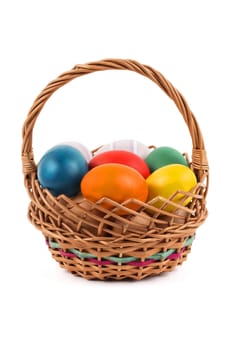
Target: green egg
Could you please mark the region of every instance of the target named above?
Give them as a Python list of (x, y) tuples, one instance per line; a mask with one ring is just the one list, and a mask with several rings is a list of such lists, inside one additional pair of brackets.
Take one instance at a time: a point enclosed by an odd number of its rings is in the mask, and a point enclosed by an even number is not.
[(185, 158), (180, 152), (173, 148), (164, 146), (165, 147), (159, 147), (155, 149), (149, 154), (145, 160), (145, 161), (149, 167), (151, 172), (152, 172), (162, 167), (172, 164), (181, 164), (187, 166), (188, 166), (188, 162)]

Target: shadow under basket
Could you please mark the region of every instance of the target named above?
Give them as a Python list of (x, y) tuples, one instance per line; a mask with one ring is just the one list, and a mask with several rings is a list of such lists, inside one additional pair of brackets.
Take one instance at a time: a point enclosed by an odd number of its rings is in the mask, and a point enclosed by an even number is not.
[[(28, 216), (31, 223), (43, 233), (47, 245), (54, 259), (64, 268), (70, 272), (87, 279), (97, 279), (101, 280), (110, 279), (116, 280), (129, 279), (140, 280), (146, 277), (160, 274), (164, 272), (171, 271), (186, 260), (196, 234), (196, 230), (205, 220), (207, 216), (206, 201), (209, 175), (208, 164), (202, 135), (196, 120), (184, 98), (162, 74), (150, 67), (131, 60), (109, 59), (82, 65), (78, 65), (48, 84), (33, 103), (23, 127), (23, 135), (22, 158), (25, 183), (31, 201), (29, 207)], [(184, 201), (191, 196), (191, 203), (186, 207), (176, 204), (172, 200), (176, 193), (167, 200), (160, 197), (146, 203), (133, 199), (120, 204), (113, 201), (108, 198), (103, 198), (96, 203), (91, 202), (79, 195), (72, 199), (62, 195), (55, 197), (47, 190), (42, 189), (37, 179), (37, 169), (32, 148), (32, 133), (37, 118), (47, 100), (56, 90), (75, 78), (89, 73), (109, 69), (118, 69), (134, 71), (152, 80), (172, 99), (181, 113), (189, 129), (193, 145), (192, 158), (190, 165), (196, 176), (198, 183), (190, 192), (182, 192)], [(137, 212), (127, 207), (132, 202), (136, 202), (140, 208)], [(174, 212), (166, 211), (166, 205), (174, 205)], [(153, 205), (158, 200), (164, 204), (159, 209)], [(126, 215), (118, 215), (119, 209), (125, 211)], [(112, 209), (106, 209), (106, 202), (111, 205)]]

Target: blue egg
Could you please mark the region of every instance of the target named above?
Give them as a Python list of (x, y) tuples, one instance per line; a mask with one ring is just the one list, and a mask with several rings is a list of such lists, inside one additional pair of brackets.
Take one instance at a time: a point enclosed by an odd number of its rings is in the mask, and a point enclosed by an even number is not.
[(73, 147), (66, 145), (58, 145), (47, 151), (41, 159), (38, 165), (37, 169), (37, 173), (38, 179), (42, 187), (48, 189), (53, 195), (57, 196), (61, 194), (64, 194), (71, 197), (77, 194), (80, 190), (80, 183), (83, 177), (88, 170), (88, 164), (81, 152)]

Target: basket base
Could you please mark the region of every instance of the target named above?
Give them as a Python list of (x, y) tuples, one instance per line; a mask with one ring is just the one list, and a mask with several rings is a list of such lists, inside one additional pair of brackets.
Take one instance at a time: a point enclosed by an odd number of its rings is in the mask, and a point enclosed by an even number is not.
[(64, 259), (64, 257), (60, 255), (58, 251), (53, 249), (49, 248), (53, 258), (59, 263), (60, 267), (64, 268), (69, 272), (77, 276), (82, 277), (88, 280), (125, 280), (123, 279), (132, 280), (141, 280), (150, 277), (154, 276), (159, 275), (165, 272), (170, 272), (174, 270), (177, 266), (182, 264), (187, 258), (187, 256), (191, 250), (191, 246), (189, 246), (180, 254), (179, 258), (175, 259), (169, 259), (161, 261), (156, 261), (146, 266), (139, 266), (141, 267), (119, 264), (99, 265), (87, 260), (78, 258), (70, 258), (68, 257)]

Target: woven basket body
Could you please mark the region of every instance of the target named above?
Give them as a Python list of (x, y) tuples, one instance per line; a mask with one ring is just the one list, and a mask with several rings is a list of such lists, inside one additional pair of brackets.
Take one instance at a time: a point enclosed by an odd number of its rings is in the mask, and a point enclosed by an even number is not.
[[(32, 224), (42, 232), (52, 256), (62, 267), (75, 274), (88, 279), (112, 279), (119, 280), (127, 278), (138, 280), (167, 271), (171, 271), (185, 260), (190, 250), (197, 229), (206, 219), (207, 213), (205, 200), (208, 187), (208, 164), (202, 135), (196, 120), (184, 98), (162, 74), (150, 67), (131, 60), (109, 59), (82, 65), (78, 65), (48, 84), (33, 103), (23, 127), (23, 135), (22, 158), (25, 183), (30, 199), (28, 217)], [(178, 204), (175, 212), (166, 212), (166, 207), (171, 201), (163, 199), (164, 204), (159, 210), (150, 203), (138, 203), (141, 210), (135, 211), (128, 208), (128, 202), (137, 200), (132, 199), (125, 203), (118, 204), (105, 197), (95, 204), (79, 196), (73, 199), (63, 196), (55, 197), (47, 190), (42, 189), (37, 180), (37, 169), (32, 148), (32, 135), (35, 122), (45, 103), (55, 91), (73, 79), (89, 73), (108, 69), (129, 70), (139, 73), (150, 79), (155, 83), (174, 101), (189, 129), (193, 147), (191, 164), (190, 165), (198, 180), (197, 186), (190, 193), (184, 193), (184, 198), (193, 197), (190, 206), (181, 208)], [(111, 203), (113, 209), (109, 210), (101, 204), (106, 201)], [(118, 210), (124, 208), (128, 215), (124, 216), (117, 215)]]

